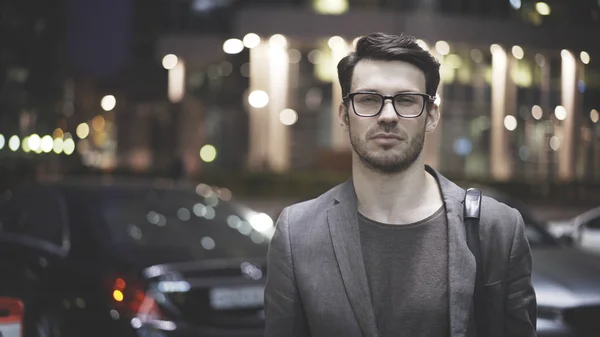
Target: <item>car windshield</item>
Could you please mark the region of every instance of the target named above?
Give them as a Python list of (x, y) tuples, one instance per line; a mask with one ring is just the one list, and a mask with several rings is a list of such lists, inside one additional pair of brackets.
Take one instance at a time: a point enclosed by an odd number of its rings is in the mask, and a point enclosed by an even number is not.
[[(93, 236), (102, 245), (105, 250), (131, 262), (147, 265), (161, 263), (175, 262), (214, 258), (265, 257), (269, 236), (254, 229), (248, 220), (254, 215), (234, 204), (219, 199), (215, 196), (201, 197), (193, 191), (175, 190), (162, 190), (131, 188), (100, 188), (95, 190), (87, 189), (71, 190), (67, 192), (72, 216), (80, 221), (72, 221), (78, 226), (92, 226), (85, 230), (94, 232)], [(268, 227), (271, 219), (262, 217)]]

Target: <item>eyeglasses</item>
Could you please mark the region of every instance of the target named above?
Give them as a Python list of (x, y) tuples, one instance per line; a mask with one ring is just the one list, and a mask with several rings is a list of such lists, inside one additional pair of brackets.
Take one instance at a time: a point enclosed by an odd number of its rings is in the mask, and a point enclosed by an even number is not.
[(410, 92), (400, 93), (393, 96), (385, 96), (378, 93), (370, 92), (354, 92), (347, 95), (342, 99), (345, 101), (350, 100), (355, 114), (362, 117), (373, 117), (378, 115), (383, 109), (386, 100), (390, 99), (397, 115), (404, 118), (414, 118), (418, 117), (422, 114), (427, 103), (435, 101), (435, 97), (422, 93)]

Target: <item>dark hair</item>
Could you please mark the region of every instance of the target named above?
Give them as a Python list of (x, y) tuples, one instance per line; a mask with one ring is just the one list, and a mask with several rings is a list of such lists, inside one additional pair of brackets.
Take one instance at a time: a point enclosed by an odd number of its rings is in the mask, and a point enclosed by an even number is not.
[(439, 74), (440, 63), (427, 51), (421, 47), (413, 36), (403, 34), (399, 35), (394, 35), (378, 32), (361, 37), (356, 44), (356, 51), (352, 52), (342, 59), (338, 64), (338, 77), (342, 92), (342, 97), (345, 97), (351, 90), (352, 79), (355, 66), (362, 60), (404, 61), (417, 67), (424, 72), (426, 80), (426, 93), (432, 96), (436, 95), (437, 90), (440, 80), (440, 72)]

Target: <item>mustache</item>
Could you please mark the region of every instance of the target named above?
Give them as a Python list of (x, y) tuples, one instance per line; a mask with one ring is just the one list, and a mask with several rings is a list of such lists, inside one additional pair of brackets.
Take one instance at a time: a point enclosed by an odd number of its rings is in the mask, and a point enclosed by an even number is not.
[(391, 124), (383, 124), (373, 129), (368, 131), (366, 135), (368, 139), (372, 138), (379, 134), (383, 133), (396, 135), (400, 138), (404, 139), (408, 138), (407, 134), (395, 125)]

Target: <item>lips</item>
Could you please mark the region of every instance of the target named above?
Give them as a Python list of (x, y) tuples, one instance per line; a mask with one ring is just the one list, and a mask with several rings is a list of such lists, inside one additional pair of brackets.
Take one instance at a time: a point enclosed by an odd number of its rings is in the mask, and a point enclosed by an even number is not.
[(398, 135), (389, 133), (381, 133), (372, 137), (372, 139), (382, 139), (399, 140), (403, 139)]

